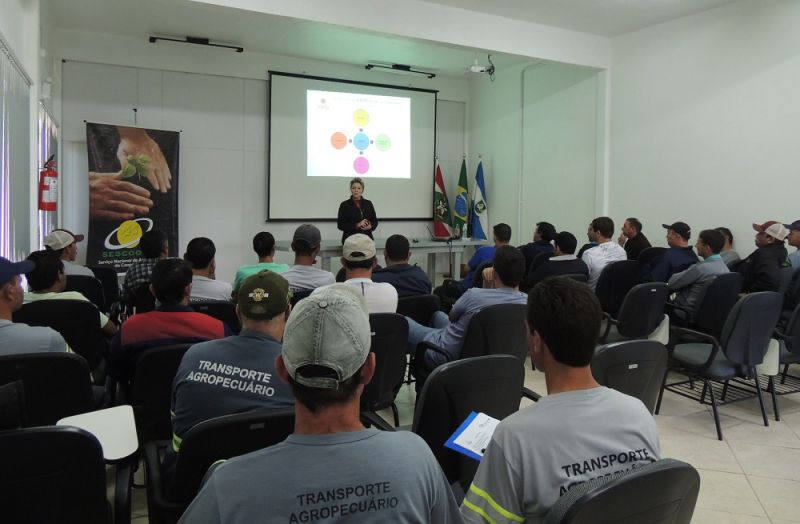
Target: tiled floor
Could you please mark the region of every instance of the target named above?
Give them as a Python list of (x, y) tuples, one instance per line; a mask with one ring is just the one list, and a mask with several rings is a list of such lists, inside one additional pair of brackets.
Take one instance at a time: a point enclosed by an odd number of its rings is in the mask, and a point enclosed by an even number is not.
[[(800, 394), (779, 398), (781, 421), (775, 422), (769, 403), (770, 426), (764, 427), (756, 398), (720, 407), (724, 441), (718, 441), (710, 408), (666, 391), (660, 414), (656, 418), (660, 430), (662, 455), (691, 463), (701, 474), (701, 489), (693, 521), (698, 524), (717, 523), (743, 524), (800, 522)], [(401, 425), (410, 425), (413, 418), (414, 392), (413, 387), (403, 387), (397, 399)], [(144, 488), (134, 491), (132, 522), (138, 524), (147, 523), (147, 509)], [(525, 385), (542, 394), (546, 391), (543, 374), (527, 367)], [(388, 409), (383, 415), (388, 420), (392, 419)], [(137, 475), (137, 484), (143, 481), (140, 471)], [(523, 400), (523, 406), (531, 402)]]

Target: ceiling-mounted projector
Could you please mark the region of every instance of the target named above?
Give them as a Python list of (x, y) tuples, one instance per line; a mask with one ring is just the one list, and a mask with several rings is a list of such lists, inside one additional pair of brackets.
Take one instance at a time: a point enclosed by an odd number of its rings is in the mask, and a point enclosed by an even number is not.
[(488, 75), (493, 82), (495, 71), (495, 66), (491, 59), (491, 55), (487, 55), (488, 65), (480, 65), (476, 57), (474, 63), (465, 69), (465, 75), (475, 75), (484, 74)]

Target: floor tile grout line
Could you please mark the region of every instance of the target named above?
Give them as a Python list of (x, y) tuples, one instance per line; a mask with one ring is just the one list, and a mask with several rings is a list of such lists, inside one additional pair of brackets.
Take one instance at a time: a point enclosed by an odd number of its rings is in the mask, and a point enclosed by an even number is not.
[(747, 483), (766, 516), (767, 520), (772, 524), (772, 519), (769, 514), (765, 505), (758, 493), (752, 484), (748, 474), (745, 469), (738, 457), (737, 453), (730, 444), (730, 442), (726, 440), (725, 443), (728, 448), (733, 456), (735, 460), (741, 469), (747, 482)]

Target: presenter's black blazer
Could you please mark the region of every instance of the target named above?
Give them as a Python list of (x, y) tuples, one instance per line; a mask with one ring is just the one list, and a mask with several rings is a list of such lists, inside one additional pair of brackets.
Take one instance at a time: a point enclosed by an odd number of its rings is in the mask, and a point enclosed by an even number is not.
[[(347, 237), (357, 233), (363, 233), (373, 238), (372, 232), (378, 227), (378, 221), (373, 204), (368, 199), (361, 198), (362, 207), (358, 208), (351, 197), (341, 203), (339, 207), (337, 219), (337, 228), (343, 231), (342, 238), (342, 244)], [(373, 228), (368, 231), (361, 231), (355, 226), (363, 219), (369, 220)]]

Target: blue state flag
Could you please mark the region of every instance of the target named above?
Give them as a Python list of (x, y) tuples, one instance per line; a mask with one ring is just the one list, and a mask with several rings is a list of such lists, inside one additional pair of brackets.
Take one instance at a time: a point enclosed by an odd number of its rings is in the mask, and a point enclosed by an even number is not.
[(489, 228), (489, 220), (484, 175), (482, 166), (482, 162), (479, 162), (475, 177), (475, 184), (473, 192), (470, 221), (471, 230), (473, 239), (482, 240), (488, 239), (487, 232)]

